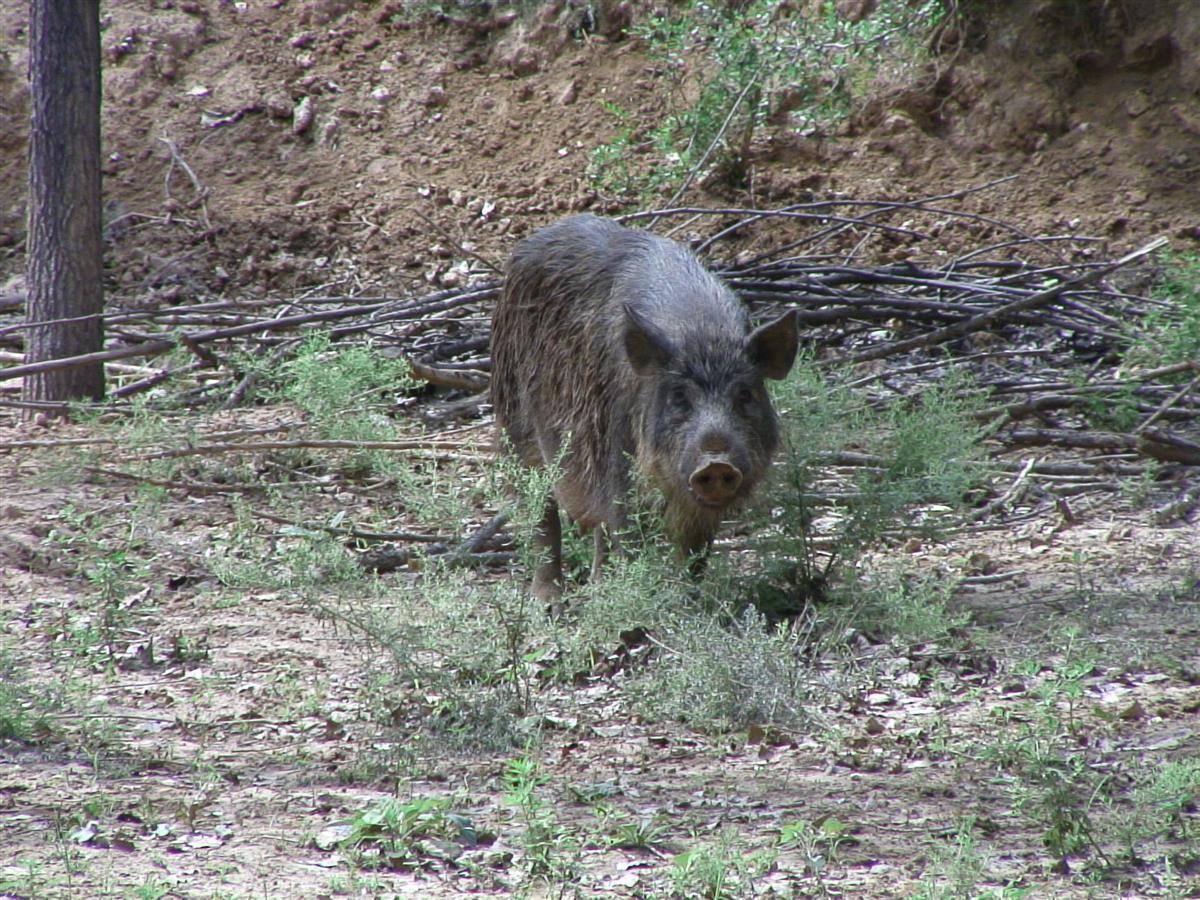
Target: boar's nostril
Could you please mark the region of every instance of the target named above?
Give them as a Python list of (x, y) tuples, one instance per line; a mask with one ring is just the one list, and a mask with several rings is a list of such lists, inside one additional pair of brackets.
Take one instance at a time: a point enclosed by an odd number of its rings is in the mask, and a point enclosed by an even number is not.
[(735, 467), (726, 461), (707, 461), (696, 469), (689, 478), (689, 484), (693, 493), (700, 502), (707, 505), (726, 505), (735, 498), (742, 481), (742, 473)]

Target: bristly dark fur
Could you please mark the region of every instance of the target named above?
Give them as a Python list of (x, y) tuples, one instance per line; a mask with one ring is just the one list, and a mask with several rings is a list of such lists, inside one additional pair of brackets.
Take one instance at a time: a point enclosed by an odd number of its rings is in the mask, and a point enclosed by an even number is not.
[[(567, 218), (520, 242), (510, 262), (505, 287), (494, 314), (492, 337), (492, 397), (497, 421), (526, 465), (541, 466), (561, 457), (563, 472), (555, 496), (568, 515), (586, 528), (602, 524), (615, 534), (625, 523), (623, 505), (630, 487), (629, 458), (666, 497), (666, 521), (685, 554), (705, 549), (725, 511), (698, 503), (687, 481), (701, 455), (716, 446), (743, 475), (736, 502), (748, 495), (765, 471), (778, 441), (778, 422), (762, 384), (763, 375), (748, 346), (749, 319), (739, 299), (682, 245), (591, 215)], [(774, 328), (760, 339), (789, 364), (795, 350), (795, 321), (790, 316), (754, 334)]]

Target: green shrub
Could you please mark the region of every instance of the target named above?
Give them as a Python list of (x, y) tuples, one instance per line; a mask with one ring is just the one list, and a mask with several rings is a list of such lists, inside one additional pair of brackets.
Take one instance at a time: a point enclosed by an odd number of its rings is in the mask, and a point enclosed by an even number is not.
[[(401, 359), (388, 359), (369, 346), (334, 346), (327, 333), (321, 332), (305, 340), (296, 356), (279, 367), (277, 395), (293, 403), (305, 413), (321, 438), (330, 440), (381, 441), (395, 439), (392, 420), (382, 411), (393, 406), (396, 397), (420, 385), (412, 378), (407, 362)], [(375, 471), (392, 472), (395, 460), (384, 451), (364, 450), (351, 455), (351, 467), (366, 472)]]
[(628, 153), (636, 138), (623, 115), (616, 138), (592, 152), (593, 183), (603, 187), (656, 189), (711, 175), (734, 185), (743, 182), (755, 132), (769, 118), (798, 130), (829, 129), (841, 122), (865, 98), (876, 75), (899, 60), (908, 65), (923, 53), (923, 39), (944, 16), (944, 4), (936, 0), (914, 3), (885, 0), (873, 14), (856, 23), (840, 18), (831, 2), (823, 5), (817, 13), (806, 12), (787, 0), (757, 0), (746, 5), (694, 0), (667, 14), (654, 16), (634, 29), (664, 70), (680, 111), (638, 139), (650, 141), (661, 157), (652, 174), (636, 179), (629, 176)]
[(1167, 255), (1163, 261), (1162, 275), (1152, 292), (1152, 296), (1168, 305), (1153, 308), (1135, 335), (1131, 358), (1147, 366), (1167, 366), (1184, 362), (1200, 360), (1200, 255), (1179, 253)]
[[(756, 600), (768, 614), (800, 608), (806, 600), (823, 598), (831, 585), (848, 577), (864, 553), (884, 537), (897, 538), (913, 534), (935, 536), (942, 527), (959, 520), (971, 490), (980, 485), (986, 470), (977, 464), (983, 456), (982, 433), (972, 414), (983, 406), (984, 396), (957, 374), (949, 374), (942, 382), (914, 397), (880, 404), (855, 392), (802, 358), (789, 378), (774, 389), (784, 429), (783, 445), (769, 486), (764, 486), (754, 517), (755, 531), (751, 544), (763, 562), (761, 575), (751, 583)], [(828, 470), (838, 454), (850, 449), (866, 461), (843, 484), (830, 484)], [(812, 542), (818, 531), (828, 546), (821, 559)]]

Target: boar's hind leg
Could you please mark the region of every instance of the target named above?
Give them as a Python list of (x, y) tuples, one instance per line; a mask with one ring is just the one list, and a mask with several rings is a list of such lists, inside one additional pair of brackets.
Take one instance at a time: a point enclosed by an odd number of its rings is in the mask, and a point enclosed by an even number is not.
[(536, 554), (539, 558), (533, 579), (532, 592), (536, 598), (557, 610), (562, 592), (562, 570), (561, 525), (558, 505), (554, 497), (549, 497), (546, 502), (543, 518), (537, 530), (534, 541)]

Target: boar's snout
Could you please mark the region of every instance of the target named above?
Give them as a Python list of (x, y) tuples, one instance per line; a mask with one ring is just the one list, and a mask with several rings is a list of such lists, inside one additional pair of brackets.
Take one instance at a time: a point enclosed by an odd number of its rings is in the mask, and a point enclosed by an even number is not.
[(689, 477), (689, 485), (694, 495), (702, 505), (721, 507), (728, 505), (736, 498), (743, 479), (742, 472), (723, 454), (706, 454)]
[(698, 442), (694, 468), (688, 477), (688, 485), (695, 500), (702, 506), (721, 508), (728, 506), (738, 497), (744, 480), (744, 471), (749, 462), (742, 449), (721, 423), (704, 429)]

